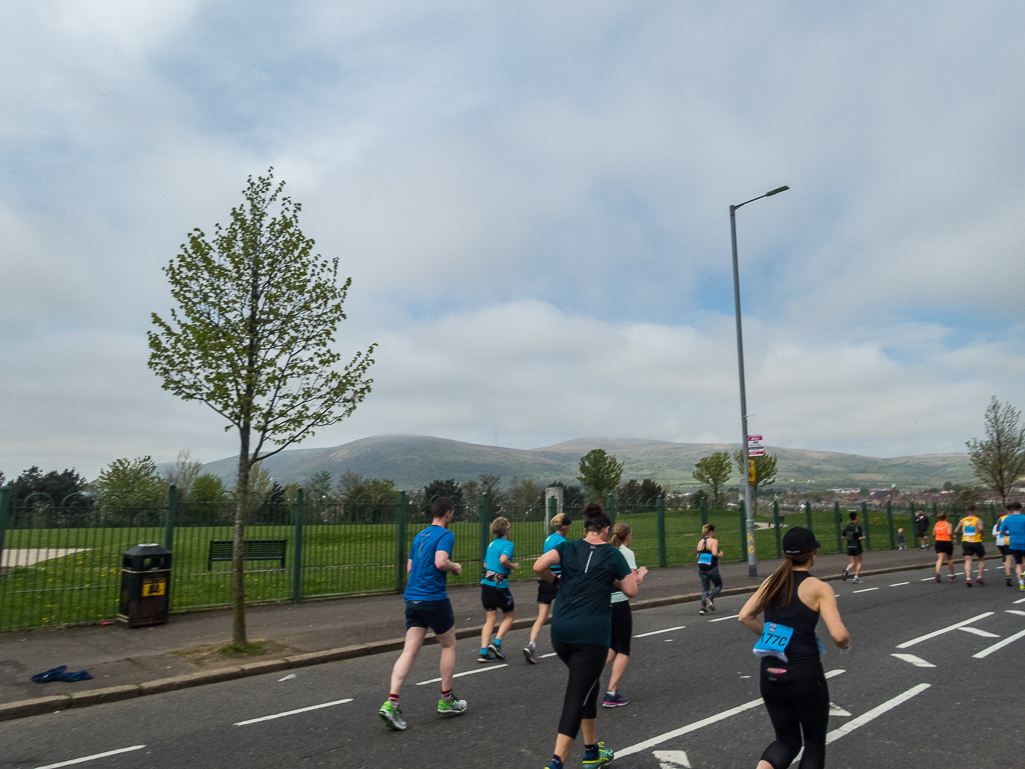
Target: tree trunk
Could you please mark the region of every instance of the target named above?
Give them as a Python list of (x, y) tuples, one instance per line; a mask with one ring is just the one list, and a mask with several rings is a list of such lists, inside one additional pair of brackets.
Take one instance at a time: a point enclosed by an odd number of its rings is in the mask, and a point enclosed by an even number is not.
[(244, 527), (249, 501), (249, 480), (251, 465), (249, 454), (249, 433), (242, 430), (236, 487), (236, 505), (233, 544), (232, 577), (232, 593), (233, 623), (232, 644), (237, 647), (247, 646), (245, 615), (245, 597), (243, 552), (244, 546)]

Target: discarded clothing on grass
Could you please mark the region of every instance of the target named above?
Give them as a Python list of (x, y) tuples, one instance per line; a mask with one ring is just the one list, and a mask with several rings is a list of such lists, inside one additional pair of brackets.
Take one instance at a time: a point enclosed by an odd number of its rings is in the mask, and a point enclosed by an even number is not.
[(67, 666), (63, 665), (31, 676), (32, 681), (38, 683), (45, 683), (58, 681), (71, 682), (89, 680), (93, 678), (87, 671), (67, 672)]

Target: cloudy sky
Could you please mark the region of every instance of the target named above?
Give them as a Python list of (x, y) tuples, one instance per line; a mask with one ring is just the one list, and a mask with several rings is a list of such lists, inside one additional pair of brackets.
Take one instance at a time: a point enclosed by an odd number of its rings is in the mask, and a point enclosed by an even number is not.
[(146, 364), (150, 312), (165, 314), (172, 304), (162, 271), (191, 230), (225, 222), (248, 177), (273, 169), (303, 208), (303, 230), (354, 279), (338, 344), (344, 358), (377, 341), (374, 391), (352, 418), (302, 445), (331, 446), (378, 433), (417, 433), (527, 449), (588, 435), (692, 442), (738, 441), (740, 426), (728, 208), (783, 184), (792, 189), (737, 212), (751, 430), (772, 445), (892, 456), (963, 451), (992, 395), (1025, 409), (1025, 77), (1025, 5), (1020, 2), (849, 3), (785, 2), (341, 2), (43, 1), (0, 4), (0, 467), (10, 479), (32, 464), (94, 475), (113, 458), (146, 455), (168, 462), (184, 447), (206, 462), (231, 455), (237, 446), (213, 411), (166, 394)]

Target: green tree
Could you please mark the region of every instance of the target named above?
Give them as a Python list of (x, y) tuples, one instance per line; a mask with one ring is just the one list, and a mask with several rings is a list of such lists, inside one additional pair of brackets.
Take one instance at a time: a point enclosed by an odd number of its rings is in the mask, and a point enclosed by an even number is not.
[(178, 497), (181, 501), (188, 501), (193, 484), (202, 472), (202, 462), (198, 460), (192, 460), (190, 449), (179, 450), (174, 465), (165, 470), (164, 477), (167, 483), (175, 485)]
[[(752, 484), (753, 500), (753, 508), (752, 515), (757, 514), (757, 500), (760, 490), (774, 483), (776, 479), (777, 469), (777, 455), (765, 454), (757, 457), (750, 457), (755, 461), (756, 481)], [(741, 475), (742, 480), (747, 479), (747, 469), (744, 464), (743, 452), (738, 450), (733, 454), (736, 466)]]
[[(85, 490), (86, 482), (75, 470), (69, 469), (59, 472), (52, 470), (44, 474), (38, 466), (32, 466), (10, 484), (12, 506), (16, 508), (28, 500), (33, 504), (37, 501), (45, 504), (59, 506), (69, 497), (80, 494)], [(82, 498), (82, 505), (88, 508), (89, 500)], [(2, 486), (2, 474), (0, 474), (0, 486)]]
[(303, 234), (298, 224), (301, 206), (282, 194), (284, 183), (273, 185), (273, 168), (266, 177), (249, 178), (242, 205), (232, 209), (228, 226), (216, 225), (213, 239), (197, 228), (165, 270), (177, 309), (171, 309), (168, 321), (154, 313), (149, 337), (149, 366), (162, 381), (162, 386), (185, 400), (204, 402), (238, 432), (239, 452), (235, 487), (234, 556), (232, 567), (233, 645), (246, 648), (243, 542), (253, 465), (348, 417), (370, 392), (372, 380), (367, 377), (375, 345), (357, 354), (339, 371), (340, 354), (332, 348), (351, 279), (338, 286), (338, 258), (328, 260), (313, 252), (314, 241)]
[(308, 479), (305, 485), (306, 494), (313, 499), (320, 500), (332, 496), (334, 483), (330, 471), (324, 470), (315, 473)]
[(544, 509), (544, 494), (538, 485), (532, 480), (514, 478), (505, 499), (507, 515), (512, 514), (523, 519), (536, 518), (539, 514), (543, 515)]
[(732, 464), (729, 452), (725, 451), (719, 451), (701, 458), (695, 465), (693, 476), (698, 482), (707, 486), (711, 491), (711, 501), (713, 509), (719, 509), (721, 491), (728, 481), (732, 473)]
[(970, 459), (976, 476), (984, 485), (1000, 494), (1002, 505), (1006, 504), (1008, 494), (1025, 473), (1025, 423), (1021, 423), (1021, 413), (1009, 403), (1002, 404), (994, 395), (984, 415), (985, 438), (966, 441)]
[(222, 479), (211, 473), (202, 473), (193, 481), (189, 500), (190, 504), (213, 505), (224, 502), (228, 491)]
[(122, 458), (115, 460), (102, 470), (93, 485), (97, 498), (97, 503), (107, 514), (124, 524), (151, 525), (157, 523), (158, 511), (166, 501), (168, 485), (159, 474), (151, 457), (147, 455), (133, 460)]
[(619, 486), (622, 476), (623, 464), (617, 461), (616, 457), (607, 453), (602, 449), (593, 449), (580, 459), (578, 481), (604, 505), (607, 495), (615, 491)]

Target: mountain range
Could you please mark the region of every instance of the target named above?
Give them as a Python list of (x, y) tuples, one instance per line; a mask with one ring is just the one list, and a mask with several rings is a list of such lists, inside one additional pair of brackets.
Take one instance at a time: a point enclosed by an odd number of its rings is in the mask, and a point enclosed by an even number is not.
[[(386, 435), (356, 440), (336, 447), (286, 450), (264, 461), (263, 467), (278, 484), (303, 483), (318, 471), (329, 471), (336, 480), (344, 472), (392, 480), (399, 489), (416, 490), (436, 479), (470, 480), (484, 473), (498, 475), (507, 484), (515, 478), (530, 479), (542, 485), (552, 481), (576, 482), (579, 458), (592, 449), (602, 448), (624, 464), (623, 480), (650, 478), (675, 490), (686, 491), (700, 487), (691, 474), (698, 459), (715, 451), (737, 451), (740, 444), (690, 444), (638, 439), (581, 438), (546, 447), (526, 450), (481, 445), (428, 436)], [(777, 488), (890, 488), (922, 489), (941, 486), (947, 481), (965, 484), (972, 481), (973, 473), (967, 454), (940, 454), (887, 458), (766, 446), (766, 452), (778, 456)], [(234, 485), (236, 458), (228, 458), (205, 464), (203, 470), (222, 477), (229, 486)], [(740, 485), (741, 479), (736, 472), (729, 483)]]

